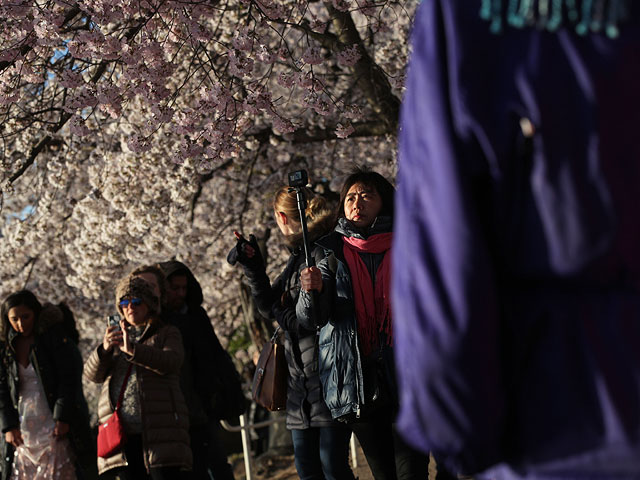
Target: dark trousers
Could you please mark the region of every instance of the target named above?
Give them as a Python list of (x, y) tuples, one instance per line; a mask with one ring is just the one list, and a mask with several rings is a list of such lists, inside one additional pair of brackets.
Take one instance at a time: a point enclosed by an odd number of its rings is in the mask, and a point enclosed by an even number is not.
[[(357, 438), (362, 448), (375, 480), (428, 480), (428, 473), (429, 457), (409, 446), (397, 433), (393, 425), (393, 418), (391, 412), (379, 411), (371, 414), (365, 419), (349, 424)], [(441, 469), (436, 478), (439, 480), (449, 478), (454, 478)]]
[(193, 468), (192, 472), (183, 472), (181, 479), (190, 479), (195, 480), (210, 479), (212, 475), (215, 480), (234, 480), (234, 476), (232, 468), (228, 462), (226, 452), (219, 437), (220, 433), (220, 425), (218, 421), (212, 421), (207, 424), (200, 426), (195, 426), (190, 429), (190, 437), (193, 456)]
[(296, 469), (301, 480), (353, 480), (354, 476), (348, 463), (350, 430), (341, 425), (327, 427), (314, 427), (301, 430), (295, 429), (291, 431), (294, 449), (294, 454)]
[(128, 435), (125, 450), (125, 455), (129, 466), (115, 469), (111, 471), (113, 476), (108, 476), (117, 480), (142, 480), (146, 479), (157, 480), (174, 480), (179, 478), (180, 474), (180, 467), (164, 467), (150, 468), (150, 473), (147, 473), (143, 458), (142, 435)]

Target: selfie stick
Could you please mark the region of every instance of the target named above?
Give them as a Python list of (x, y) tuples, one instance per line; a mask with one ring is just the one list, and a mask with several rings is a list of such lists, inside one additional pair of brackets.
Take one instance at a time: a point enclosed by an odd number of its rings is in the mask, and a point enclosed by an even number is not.
[[(311, 254), (311, 250), (309, 244), (307, 223), (306, 220), (306, 198), (303, 189), (306, 185), (307, 175), (306, 171), (302, 170), (300, 171), (289, 173), (289, 180), (290, 186), (289, 191), (296, 190), (297, 207), (299, 212), (302, 230), (303, 242), (307, 268), (315, 266), (315, 261)], [(304, 181), (304, 185), (300, 184)]]
[(305, 195), (301, 188), (296, 188), (297, 205), (298, 207), (302, 229), (303, 240), (306, 262), (307, 267), (315, 266), (315, 261), (311, 253), (308, 237), (308, 232), (305, 212), (306, 208), (306, 200)]
[[(307, 183), (307, 172), (303, 170), (289, 173), (289, 183), (290, 187), (289, 191), (295, 190), (296, 192), (297, 205), (300, 217), (305, 255), (307, 268), (315, 266), (315, 260), (311, 254), (311, 250), (309, 244), (308, 233), (305, 210), (306, 212), (306, 199), (303, 189)], [(314, 325), (317, 319), (316, 316), (316, 303), (317, 292), (312, 292), (310, 297), (311, 305), (311, 312)]]

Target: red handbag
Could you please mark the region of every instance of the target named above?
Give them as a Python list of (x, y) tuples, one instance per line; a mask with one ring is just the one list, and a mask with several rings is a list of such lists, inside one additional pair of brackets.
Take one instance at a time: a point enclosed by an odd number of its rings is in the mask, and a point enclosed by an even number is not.
[(126, 435), (118, 413), (122, 402), (127, 382), (130, 375), (133, 364), (130, 363), (124, 379), (114, 412), (109, 419), (98, 427), (97, 448), (97, 453), (99, 457), (106, 458), (110, 456), (123, 448), (126, 443)]

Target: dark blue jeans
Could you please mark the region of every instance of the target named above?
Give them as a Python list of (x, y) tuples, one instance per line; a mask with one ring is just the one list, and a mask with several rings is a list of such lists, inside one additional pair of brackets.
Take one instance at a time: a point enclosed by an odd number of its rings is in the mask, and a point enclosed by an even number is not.
[(291, 430), (293, 442), (296, 467), (300, 480), (353, 480), (354, 476), (348, 463), (350, 430), (344, 426), (339, 425), (328, 427), (315, 427), (302, 430)]

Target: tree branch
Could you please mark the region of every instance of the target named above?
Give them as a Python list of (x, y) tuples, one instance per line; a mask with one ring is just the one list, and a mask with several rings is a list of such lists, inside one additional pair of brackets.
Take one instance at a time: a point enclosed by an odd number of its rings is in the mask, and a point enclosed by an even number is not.
[(357, 44), (362, 57), (352, 69), (356, 78), (356, 84), (365, 96), (370, 106), (392, 132), (397, 129), (400, 105), (400, 101), (392, 92), (391, 86), (386, 76), (382, 70), (373, 60), (366, 49), (353, 20), (350, 14), (335, 9), (330, 1), (323, 0), (325, 7), (329, 13), (337, 36), (341, 44), (345, 46)]
[[(14, 64), (16, 60), (18, 56), (25, 56), (28, 52), (32, 50), (33, 46), (26, 44), (20, 48), (20, 53), (14, 60), (0, 61), (0, 73), (4, 71), (7, 68)], [(77, 14), (81, 12), (80, 8), (76, 5), (68, 11), (60, 27), (62, 27), (72, 20)]]
[[(52, 140), (51, 134), (48, 134), (38, 142), (38, 143), (32, 150), (24, 164), (9, 178), (8, 182), (12, 184), (32, 165), (39, 154)], [(99, 65), (89, 81), (91, 83), (97, 83), (106, 70), (107, 66), (116, 60), (107, 61), (103, 60)], [(125, 37), (130, 40), (137, 35), (150, 18), (146, 18), (126, 33)], [(57, 125), (49, 132), (55, 133), (64, 127), (64, 126), (73, 115), (65, 111), (61, 116)], [(71, 16), (71, 12), (64, 18), (70, 20), (76, 15)], [(151, 16), (155, 15), (155, 10)]]
[(202, 193), (203, 185), (213, 178), (215, 173), (226, 168), (232, 164), (232, 160), (230, 159), (215, 167), (211, 172), (201, 175), (199, 181), (198, 188), (192, 199), (191, 203), (190, 212), (190, 217), (192, 223), (195, 215), (195, 208), (198, 201)]
[(9, 178), (8, 182), (12, 183), (20, 177), (34, 162), (37, 156), (48, 144), (52, 138), (49, 134), (42, 139), (38, 143), (30, 152), (29, 156), (21, 167)]
[[(294, 133), (281, 136), (273, 135), (281, 140), (295, 144), (304, 144), (338, 139), (335, 132), (336, 125), (324, 128), (313, 128), (307, 127), (297, 129)], [(378, 122), (373, 121), (352, 124), (355, 131), (348, 138), (367, 137), (376, 137), (396, 133), (396, 126), (391, 126), (385, 121)]]

